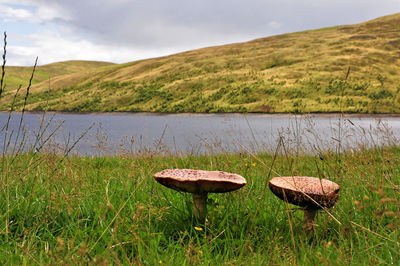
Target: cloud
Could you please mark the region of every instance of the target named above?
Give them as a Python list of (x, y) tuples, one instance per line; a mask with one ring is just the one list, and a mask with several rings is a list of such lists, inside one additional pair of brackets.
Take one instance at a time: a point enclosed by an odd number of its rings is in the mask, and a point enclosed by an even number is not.
[(278, 29), (282, 26), (281, 25), (280, 23), (275, 21), (272, 21), (268, 23), (268, 26), (273, 29)]
[(31, 22), (35, 21), (34, 16), (31, 12), (25, 9), (19, 8), (14, 8), (4, 5), (0, 4), (0, 20), (7, 22), (25, 21), (29, 21)]
[[(37, 55), (39, 57), (38, 64), (46, 64), (52, 62), (71, 60), (90, 60), (114, 62), (126, 62), (138, 59), (158, 56), (158, 52), (151, 51), (140, 49), (131, 49), (128, 47), (123, 47), (116, 45), (107, 45), (97, 44), (81, 39), (76, 39), (70, 36), (65, 36), (52, 32), (42, 32), (39, 34), (32, 34), (25, 37), (30, 40), (31, 45), (9, 45), (7, 49), (8, 57), (12, 59), (8, 61), (13, 65), (32, 65)], [(169, 53), (176, 52), (174, 51), (162, 50), (159, 52)]]
[(42, 0), (0, 0), (0, 20), (11, 22), (22, 21), (34, 25), (35, 30), (25, 36), (25, 44), (17, 44), (11, 47), (16, 61), (23, 62), (22, 56), (27, 54), (38, 55), (43, 63), (76, 58), (96, 60), (98, 58), (115, 62), (123, 62), (208, 46), (244, 41), (276, 34), (337, 25), (357, 23), (380, 16), (400, 11), (400, 0), (356, 0), (352, 1), (338, 0), (333, 1), (307, 0), (246, 0), (193, 0), (189, 1), (177, 0), (149, 0), (143, 1), (121, 0), (70, 0), (66, 1)]
[(109, 0), (83, 1), (72, 0), (66, 1), (40, 0), (16, 0), (12, 1), (21, 5), (34, 6), (37, 10), (34, 15), (43, 22), (52, 23), (60, 27), (68, 28), (85, 39), (106, 44), (116, 43), (138, 47), (156, 48), (160, 47), (171, 48), (180, 46), (197, 47), (208, 44), (213, 45), (230, 41), (244, 41), (249, 39), (277, 33), (277, 27), (271, 27), (269, 23), (273, 20), (264, 14), (265, 8), (261, 1), (250, 1), (244, 4), (240, 1), (233, 1), (223, 0), (215, 2), (197, 0), (188, 2), (176, 0), (162, 1), (158, 0), (136, 1), (128, 1), (124, 0), (114, 1)]

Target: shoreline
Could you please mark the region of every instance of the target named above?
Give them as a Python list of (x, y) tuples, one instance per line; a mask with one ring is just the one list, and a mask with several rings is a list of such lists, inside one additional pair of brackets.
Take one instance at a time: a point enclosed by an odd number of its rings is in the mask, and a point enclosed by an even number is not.
[[(101, 115), (110, 116), (125, 115), (129, 116), (133, 115), (148, 116), (183, 116), (190, 117), (201, 116), (205, 117), (220, 116), (249, 116), (272, 117), (289, 117), (293, 116), (308, 117), (337, 117), (343, 115), (343, 117), (376, 118), (399, 117), (400, 119), (400, 114), (394, 113), (379, 113), (375, 114), (359, 113), (334, 113), (336, 112), (328, 113), (257, 113), (253, 112), (247, 113), (173, 113), (151, 112), (90, 112), (82, 111), (84, 112), (64, 111), (25, 111), (26, 114), (41, 114), (45, 113), (49, 114), (72, 115)], [(0, 111), (0, 114), (8, 114), (8, 111)], [(21, 114), (21, 111), (14, 111), (13, 113), (17, 114)]]

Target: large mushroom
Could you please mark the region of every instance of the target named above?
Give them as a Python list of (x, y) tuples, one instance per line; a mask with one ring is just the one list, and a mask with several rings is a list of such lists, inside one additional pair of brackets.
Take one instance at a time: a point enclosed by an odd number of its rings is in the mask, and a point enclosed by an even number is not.
[(219, 171), (211, 171), (187, 169), (167, 169), (154, 174), (154, 178), (160, 183), (165, 186), (179, 191), (188, 192), (193, 194), (194, 208), (194, 213), (196, 217), (200, 222), (204, 222), (205, 220), (207, 210), (206, 205), (207, 197), (208, 193), (222, 193), (236, 190), (244, 186), (248, 182), (241, 176), (236, 174)]
[(317, 211), (322, 208), (332, 208), (338, 199), (340, 187), (335, 183), (326, 179), (320, 179), (315, 177), (299, 176), (286, 176), (284, 177), (275, 177), (270, 180), (269, 185), (270, 190), (278, 197), (286, 202), (303, 207), (304, 213), (304, 226), (307, 234), (314, 230), (314, 228)]

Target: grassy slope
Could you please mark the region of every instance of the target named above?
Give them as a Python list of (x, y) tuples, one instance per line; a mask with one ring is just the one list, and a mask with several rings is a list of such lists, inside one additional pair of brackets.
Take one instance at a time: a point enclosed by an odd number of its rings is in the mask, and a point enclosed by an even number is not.
[[(179, 112), (321, 112), (400, 113), (400, 13), (359, 24), (334, 27), (280, 35), (241, 43), (201, 49), (159, 58), (145, 60), (98, 69), (94, 69), (89, 72), (57, 76), (52, 79), (52, 91), (47, 93), (48, 81), (34, 85), (28, 109), (39, 110), (45, 108), (44, 102), (48, 97), (50, 110), (69, 111), (136, 111)], [(2, 110), (11, 102), (12, 91), (9, 91), (9, 97), (4, 97), (0, 103)], [(345, 84), (343, 81), (349, 66), (352, 70)], [(16, 103), (22, 105), (22, 98)]]
[[(76, 73), (86, 72), (88, 70), (95, 68), (100, 68), (106, 66), (113, 65), (113, 63), (104, 62), (98, 61), (88, 61), (72, 60), (70, 61), (58, 62), (37, 67), (32, 83), (37, 84), (43, 82), (41, 86), (45, 86), (44, 83), (48, 85), (50, 80), (57, 76), (62, 75), (68, 75)], [(28, 67), (6, 66), (6, 80), (7, 86), (11, 91), (16, 88), (21, 84), (23, 88), (27, 86), (32, 72), (32, 67)]]

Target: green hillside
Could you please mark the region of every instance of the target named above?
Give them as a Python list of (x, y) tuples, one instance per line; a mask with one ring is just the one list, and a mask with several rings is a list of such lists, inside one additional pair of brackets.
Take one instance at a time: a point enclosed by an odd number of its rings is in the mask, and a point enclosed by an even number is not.
[[(59, 62), (45, 65), (37, 67), (35, 73), (32, 83), (35, 84), (45, 81), (47, 81), (47, 87), (50, 80), (54, 77), (60, 75), (78, 73), (86, 71), (95, 68), (99, 68), (105, 66), (113, 65), (113, 63), (95, 61), (91, 61), (71, 60), (72, 61)], [(14, 89), (21, 85), (25, 88), (27, 86), (32, 72), (32, 67), (28, 67), (6, 66), (6, 84), (9, 89), (10, 90)]]
[[(106, 65), (99, 68), (71, 67), (70, 71), (64, 71), (63, 67), (42, 68), (36, 78), (37, 83), (32, 88), (30, 101), (27, 106), (29, 110), (40, 110), (46, 107), (45, 103), (48, 98), (48, 109), (60, 111), (136, 111), (159, 112), (334, 112), (381, 113), (400, 113), (400, 13), (358, 24), (333, 27), (274, 36), (241, 43), (205, 48), (159, 58), (138, 61), (125, 64)], [(0, 109), (7, 109), (16, 87), (9, 86), (0, 101)], [(22, 95), (16, 104), (22, 106)], [(345, 80), (349, 66), (350, 70), (349, 77)], [(18, 83), (11, 79), (11, 84)]]

